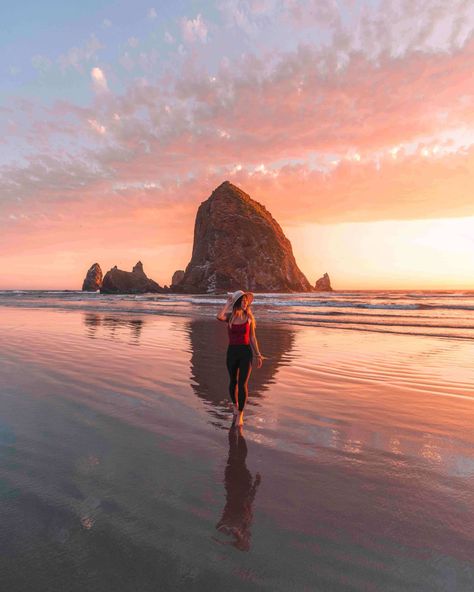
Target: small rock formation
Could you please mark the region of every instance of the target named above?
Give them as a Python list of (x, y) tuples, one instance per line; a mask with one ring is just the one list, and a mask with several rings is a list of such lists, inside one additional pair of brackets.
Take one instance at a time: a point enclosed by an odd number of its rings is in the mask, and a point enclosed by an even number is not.
[(315, 288), (315, 290), (320, 291), (333, 291), (333, 290), (330, 284), (330, 279), (328, 274), (324, 272), (324, 275), (316, 281)]
[(181, 283), (184, 277), (184, 270), (176, 270), (172, 277), (171, 286), (172, 290), (173, 289)]
[(155, 293), (161, 293), (167, 291), (158, 284), (158, 283), (147, 277), (143, 269), (143, 264), (139, 261), (133, 268), (132, 272), (122, 271), (115, 266), (105, 274), (102, 284), (101, 293), (120, 294), (131, 294), (152, 292)]
[(102, 271), (98, 263), (94, 263), (89, 269), (83, 282), (82, 289), (84, 291), (90, 291), (94, 292), (100, 289), (102, 285), (103, 280), (103, 276)]
[(308, 292), (314, 289), (296, 264), (290, 241), (286, 238), (281, 228), (264, 206), (259, 203), (230, 182), (224, 181), (207, 200), (201, 203), (196, 216), (192, 257), (179, 284), (173, 286), (174, 291), (193, 293), (212, 293), (240, 289), (261, 292)]
[(146, 277), (145, 273), (144, 272), (143, 265), (141, 261), (138, 261), (134, 267), (132, 269), (132, 273), (139, 274)]

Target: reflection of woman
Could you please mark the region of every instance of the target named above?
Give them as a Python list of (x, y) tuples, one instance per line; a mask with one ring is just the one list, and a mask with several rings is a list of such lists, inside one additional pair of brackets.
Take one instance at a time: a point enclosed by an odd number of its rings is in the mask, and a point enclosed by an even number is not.
[[(228, 326), (229, 343), (226, 362), (230, 378), (229, 391), (233, 405), (234, 419), (239, 426), (243, 425), (243, 412), (248, 395), (247, 383), (252, 369), (253, 350), (257, 358), (257, 368), (261, 368), (263, 358), (260, 352), (256, 336), (256, 324), (250, 305), (254, 297), (252, 293), (239, 290), (230, 295), (224, 307), (217, 315), (216, 319), (227, 322)], [(236, 387), (238, 387), (238, 401), (236, 397)]]
[(241, 430), (233, 425), (229, 431), (229, 454), (225, 474), (226, 504), (223, 511), (222, 517), (215, 527), (219, 531), (232, 536), (234, 540), (229, 543), (241, 550), (249, 551), (251, 534), (250, 528), (253, 515), (252, 506), (261, 477), (258, 472), (254, 480), (246, 465), (247, 447)]

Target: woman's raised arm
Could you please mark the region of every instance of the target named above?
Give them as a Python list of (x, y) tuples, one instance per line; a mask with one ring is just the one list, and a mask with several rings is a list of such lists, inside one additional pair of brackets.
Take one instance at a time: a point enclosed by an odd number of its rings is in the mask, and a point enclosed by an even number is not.
[(219, 313), (216, 316), (217, 320), (227, 322), (228, 318), (227, 315), (228, 315), (230, 311), (230, 307), (232, 300), (232, 296), (230, 295), (227, 300), (226, 303)]

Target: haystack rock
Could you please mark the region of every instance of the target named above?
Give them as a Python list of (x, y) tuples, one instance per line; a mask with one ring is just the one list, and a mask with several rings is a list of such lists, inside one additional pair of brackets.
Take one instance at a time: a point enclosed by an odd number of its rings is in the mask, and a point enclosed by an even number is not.
[(240, 289), (262, 292), (303, 292), (312, 291), (312, 286), (297, 266), (290, 242), (285, 236), (281, 228), (265, 207), (253, 199), (239, 188), (227, 181), (219, 186), (206, 201), (202, 202), (196, 216), (192, 257), (178, 286), (172, 287), (177, 291), (195, 293), (212, 293)]
[(139, 261), (133, 268), (132, 273), (118, 269), (116, 266), (107, 272), (103, 280), (101, 291), (103, 293), (125, 294), (130, 293), (145, 293), (150, 292), (159, 293), (167, 291), (158, 284), (158, 283), (147, 277), (143, 269), (143, 264)]
[(326, 272), (322, 277), (317, 280), (315, 286), (315, 290), (320, 291), (333, 291), (332, 287), (331, 287), (329, 275)]
[(181, 283), (184, 277), (184, 270), (177, 270), (173, 275), (172, 277), (171, 286), (173, 288)]
[(94, 263), (87, 272), (86, 276), (83, 282), (82, 289), (84, 291), (96, 291), (100, 289), (102, 285), (103, 277), (102, 271), (98, 263)]

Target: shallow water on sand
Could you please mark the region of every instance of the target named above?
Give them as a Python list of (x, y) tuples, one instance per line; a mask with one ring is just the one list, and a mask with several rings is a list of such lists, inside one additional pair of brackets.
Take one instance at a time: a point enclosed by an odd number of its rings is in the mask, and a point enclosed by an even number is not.
[(474, 375), (471, 343), (455, 339), (342, 331), (286, 324), (258, 323), (258, 337), (267, 359), (262, 369), (253, 371), (243, 434), (231, 429), (225, 362), (226, 334), (224, 324), (202, 318), (3, 308), (0, 317), (0, 576), (5, 590), (23, 591), (236, 590), (407, 591), (471, 591), (474, 587)]

